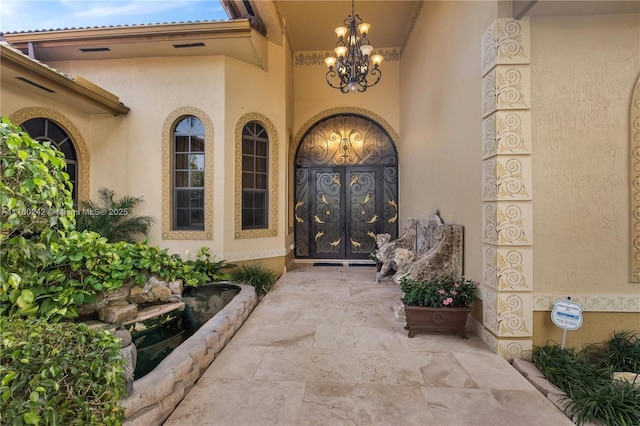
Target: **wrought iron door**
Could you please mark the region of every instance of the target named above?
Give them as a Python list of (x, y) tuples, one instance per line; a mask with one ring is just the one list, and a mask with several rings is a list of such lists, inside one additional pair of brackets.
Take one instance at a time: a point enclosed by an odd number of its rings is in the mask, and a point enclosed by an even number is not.
[(397, 237), (397, 166), (395, 148), (386, 134), (368, 120), (352, 116), (329, 118), (318, 124), (306, 137), (296, 157), (295, 247), (296, 256), (323, 259), (364, 259), (375, 249), (375, 235), (379, 233), (390, 233), (393, 239)]
[[(338, 167), (334, 168), (308, 168), (298, 170), (298, 178), (308, 178), (307, 185), (299, 185), (298, 189), (307, 187), (309, 191), (299, 192), (296, 213), (297, 228), (299, 232), (296, 238), (298, 255), (304, 253), (313, 258), (358, 259), (365, 258), (375, 249), (375, 234), (389, 232), (394, 238), (397, 234), (397, 206), (394, 195), (396, 186), (394, 169), (387, 167)], [(385, 170), (389, 179), (385, 181)]]

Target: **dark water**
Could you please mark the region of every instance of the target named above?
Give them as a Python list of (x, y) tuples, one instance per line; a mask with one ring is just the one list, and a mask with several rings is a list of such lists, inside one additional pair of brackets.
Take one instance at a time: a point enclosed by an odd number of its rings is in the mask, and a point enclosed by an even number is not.
[(185, 304), (185, 310), (175, 319), (157, 328), (147, 330), (140, 332), (132, 332), (132, 338), (137, 350), (137, 362), (134, 374), (134, 379), (139, 379), (150, 372), (177, 347), (191, 336), (205, 323), (212, 318), (240, 292), (240, 287), (226, 283), (210, 283), (199, 287), (187, 287), (183, 292), (183, 300)]

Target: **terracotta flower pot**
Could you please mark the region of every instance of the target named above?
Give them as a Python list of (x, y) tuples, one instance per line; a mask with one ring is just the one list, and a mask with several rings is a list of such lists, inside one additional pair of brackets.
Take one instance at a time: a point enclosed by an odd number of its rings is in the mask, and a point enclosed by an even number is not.
[(467, 316), (470, 311), (469, 307), (456, 308), (442, 307), (442, 308), (411, 306), (404, 304), (407, 323), (404, 329), (408, 330), (408, 338), (414, 337), (417, 331), (449, 331), (454, 332), (466, 339), (465, 330)]

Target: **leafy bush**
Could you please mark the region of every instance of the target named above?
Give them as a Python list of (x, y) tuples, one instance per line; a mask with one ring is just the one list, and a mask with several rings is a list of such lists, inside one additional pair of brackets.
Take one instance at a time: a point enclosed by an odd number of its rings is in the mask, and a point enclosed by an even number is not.
[[(74, 228), (74, 215), (71, 185), (68, 175), (64, 170), (66, 165), (63, 155), (48, 142), (39, 142), (32, 139), (18, 127), (11, 124), (7, 118), (3, 117), (0, 123), (0, 267), (0, 303), (6, 302), (9, 297), (9, 292), (25, 286), (41, 268), (42, 264), (49, 259), (48, 245), (57, 242), (66, 231)], [(32, 299), (29, 294), (17, 292), (12, 294), (12, 303), (17, 304), (24, 314), (32, 314)]]
[(403, 299), (406, 304), (411, 306), (434, 307), (465, 307), (471, 304), (476, 297), (478, 283), (463, 277), (459, 280), (455, 280), (451, 277), (444, 275), (430, 280), (414, 279), (405, 277), (401, 277), (400, 286), (404, 294)]
[(637, 346), (639, 338), (632, 332), (615, 333), (611, 339), (601, 345), (591, 345), (579, 352), (572, 349), (564, 349), (554, 344), (534, 348), (532, 354), (533, 361), (548, 380), (567, 394), (566, 403), (566, 410), (578, 425), (599, 420), (609, 426), (623, 426), (640, 424), (640, 388), (628, 382), (612, 381), (611, 376), (613, 371), (630, 371), (618, 369), (634, 365), (636, 369), (632, 372), (639, 373), (640, 357)]
[(72, 232), (65, 236), (58, 242), (50, 244), (47, 258), (43, 262), (38, 273), (34, 275), (30, 281), (19, 281), (10, 287), (4, 298), (0, 294), (0, 314), (36, 315), (55, 320), (77, 317), (77, 308), (84, 303), (93, 303), (97, 292), (114, 290), (122, 286), (124, 280), (129, 280), (141, 286), (146, 281), (148, 274), (157, 275), (169, 281), (182, 278), (186, 285), (196, 286), (212, 280), (204, 271), (216, 269), (207, 265), (193, 265), (169, 254), (167, 250), (148, 245), (146, 241), (131, 244), (126, 242), (110, 243), (103, 237), (96, 233), (85, 231), (81, 233)]
[(208, 277), (208, 282), (226, 280), (230, 278), (229, 274), (223, 271), (224, 268), (232, 267), (235, 265), (228, 264), (223, 260), (215, 260), (215, 255), (213, 259), (212, 259), (207, 247), (202, 247), (198, 252), (195, 259), (191, 259), (189, 253), (187, 252), (187, 258), (183, 261), (187, 267), (192, 268), (192, 272), (196, 274), (202, 274)]
[(88, 329), (85, 324), (65, 323), (50, 324), (41, 320), (8, 319), (0, 317), (0, 419), (0, 424), (22, 425), (26, 424), (67, 425), (116, 425), (121, 423), (124, 416), (124, 410), (117, 406), (117, 402), (125, 396), (124, 363), (121, 355), (119, 339), (105, 331)]
[(235, 270), (231, 275), (232, 280), (253, 286), (258, 296), (263, 296), (271, 289), (276, 280), (276, 275), (274, 271), (259, 263), (255, 263), (253, 264), (247, 264), (241, 265), (239, 269)]
[(87, 230), (96, 232), (105, 237), (111, 242), (125, 241), (133, 243), (139, 235), (147, 236), (154, 219), (150, 216), (133, 216), (132, 211), (137, 205), (143, 201), (142, 197), (135, 197), (127, 196), (114, 200), (115, 191), (102, 187), (98, 190), (100, 203), (92, 201), (81, 201), (79, 213), (76, 217), (76, 230), (81, 231)]

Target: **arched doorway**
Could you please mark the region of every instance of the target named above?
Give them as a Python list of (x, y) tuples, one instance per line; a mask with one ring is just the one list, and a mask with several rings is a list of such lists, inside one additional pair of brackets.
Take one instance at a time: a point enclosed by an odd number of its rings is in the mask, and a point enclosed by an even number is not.
[(295, 158), (295, 201), (294, 208), (295, 230), (295, 253), (297, 258), (326, 259), (365, 259), (375, 248), (375, 235), (379, 233), (390, 233), (393, 239), (397, 237), (398, 201), (398, 164), (396, 148), (391, 138), (385, 130), (373, 120), (357, 114), (340, 114), (324, 118), (312, 126), (301, 139)]

